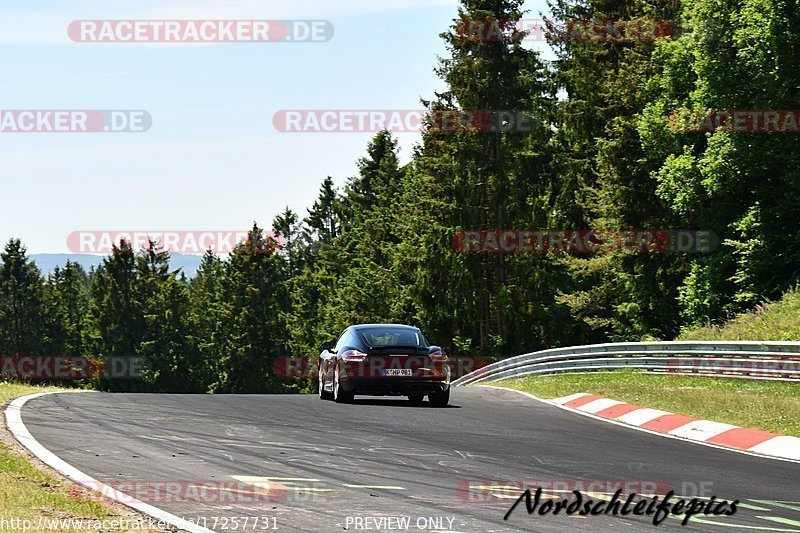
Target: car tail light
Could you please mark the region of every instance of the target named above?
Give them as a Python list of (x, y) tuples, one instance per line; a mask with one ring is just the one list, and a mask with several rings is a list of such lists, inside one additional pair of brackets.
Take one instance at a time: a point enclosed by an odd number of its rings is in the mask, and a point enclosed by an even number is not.
[(433, 361), (442, 362), (447, 362), (448, 358), (444, 352), (440, 350), (436, 350), (436, 351), (430, 353), (429, 356)]
[(355, 362), (362, 361), (366, 358), (367, 354), (356, 350), (353, 349), (342, 352), (341, 357), (345, 362)]

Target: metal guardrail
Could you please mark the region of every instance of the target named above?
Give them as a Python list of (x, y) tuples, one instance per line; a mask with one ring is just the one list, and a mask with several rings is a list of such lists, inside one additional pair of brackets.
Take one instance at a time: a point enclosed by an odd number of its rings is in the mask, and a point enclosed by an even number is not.
[(551, 349), (522, 355), (500, 361), (476, 370), (454, 381), (452, 385), (459, 386), (526, 376), (567, 372), (583, 372), (622, 369), (634, 369), (657, 373), (717, 377), (800, 381), (800, 342), (758, 341), (672, 341), (667, 342), (613, 343)]

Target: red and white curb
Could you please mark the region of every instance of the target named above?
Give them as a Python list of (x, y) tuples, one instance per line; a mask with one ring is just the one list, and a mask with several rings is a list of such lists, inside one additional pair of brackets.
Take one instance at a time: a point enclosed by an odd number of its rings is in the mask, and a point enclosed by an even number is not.
[(663, 433), (671, 436), (767, 456), (795, 460), (800, 460), (800, 438), (783, 435), (685, 416), (655, 409), (646, 408), (586, 393), (578, 393), (566, 397), (549, 400), (549, 402), (563, 407), (657, 433)]

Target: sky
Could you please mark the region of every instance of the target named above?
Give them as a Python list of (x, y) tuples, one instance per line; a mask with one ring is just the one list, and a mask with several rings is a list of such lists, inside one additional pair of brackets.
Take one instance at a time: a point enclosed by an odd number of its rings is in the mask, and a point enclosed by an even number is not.
[[(115, 133), (0, 133), (0, 175), (3, 181), (0, 215), (0, 239), (20, 238), (32, 254), (69, 252), (67, 237), (74, 231), (169, 231), (246, 230), (256, 221), (266, 228), (286, 205), (303, 216), (316, 198), (321, 181), (330, 174), (339, 187), (356, 172), (356, 160), (363, 156), (372, 133), (289, 133), (277, 131), (272, 122), (276, 112), (288, 109), (420, 109), (420, 98), (429, 98), (444, 87), (433, 71), (437, 56), (446, 54), (440, 35), (457, 15), (457, 0), (259, 0), (57, 1), (16, 0), (4, 2), (0, 12), (0, 110), (145, 110), (153, 120), (147, 132)], [(332, 24), (336, 34), (328, 42), (250, 43), (89, 43), (72, 41), (66, 30), (74, 20), (277, 19), (326, 20)], [(417, 133), (400, 133), (401, 160), (408, 161)], [(547, 9), (544, 0), (529, 0), (525, 5), (533, 19)], [(545, 43), (531, 43), (530, 47), (545, 50)]]

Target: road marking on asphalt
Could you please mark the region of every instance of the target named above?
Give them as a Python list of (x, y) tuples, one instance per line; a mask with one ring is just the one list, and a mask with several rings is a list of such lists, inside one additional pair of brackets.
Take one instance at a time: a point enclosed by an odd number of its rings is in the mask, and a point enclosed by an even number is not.
[(498, 490), (510, 490), (522, 493), (522, 491), (520, 487), (516, 485), (501, 485), (496, 484), (492, 485), (470, 485), (471, 489)]
[(223, 487), (218, 487), (203, 485), (190, 485), (190, 488), (196, 488), (206, 490), (221, 492), (229, 492), (237, 494), (244, 494), (261, 495), (264, 493), (260, 491), (244, 490), (235, 488)]
[(353, 488), (379, 489), (386, 490), (407, 490), (406, 488), (398, 486), (382, 485), (371, 485), (349, 484), (344, 483), (343, 486)]
[(258, 480), (279, 481), (300, 481), (317, 482), (321, 482), (321, 479), (311, 478), (288, 477), (248, 476), (231, 476), (240, 481), (249, 482), (246, 480), (253, 480), (260, 481)]
[(275, 477), (259, 476), (240, 476), (230, 476), (235, 480), (261, 488), (274, 488), (279, 491), (311, 492), (322, 493), (335, 492), (334, 489), (327, 488), (313, 487), (302, 485), (297, 482), (321, 482), (321, 479), (309, 478)]
[[(798, 533), (800, 529), (800, 521), (778, 516), (756, 515), (754, 518), (776, 523), (787, 526), (792, 526), (794, 529), (787, 529), (764, 525), (747, 525), (736, 522), (735, 516), (726, 519), (727, 521), (723, 522), (716, 520), (711, 520), (705, 517), (693, 516), (690, 521), (696, 523), (751, 530), (775, 532)], [(789, 502), (766, 500), (749, 500), (765, 504), (774, 504), (775, 507), (782, 507), (791, 510), (800, 511), (799, 502)], [(772, 509), (747, 504), (739, 503), (738, 507), (746, 508), (761, 511), (771, 511)], [(672, 515), (668, 517), (678, 520), (682, 519), (680, 516)]]
[(800, 527), (800, 521), (798, 521), (781, 517), (763, 516), (758, 516), (758, 518), (783, 524), (798, 527)]
[[(739, 507), (757, 511), (770, 511), (770, 509), (765, 507), (756, 506), (756, 505), (742, 503), (740, 502), (737, 506)], [(756, 501), (758, 500), (754, 500), (752, 501)]]
[[(479, 485), (471, 487), (472, 488), (486, 490), (489, 496), (499, 499), (517, 499), (523, 491), (518, 486), (506, 485)], [(548, 497), (543, 495), (542, 497), (546, 498)]]
[(614, 498), (614, 494), (610, 493), (602, 492), (596, 492), (590, 491), (585, 494), (590, 497), (594, 498), (611, 502)]
[[(483, 490), (488, 490), (490, 496), (500, 499), (519, 499), (524, 492), (518, 486), (485, 486)], [(543, 491), (540, 496), (540, 499), (561, 499), (560, 497)], [(479, 486), (472, 486), (472, 488), (482, 488)]]
[(323, 493), (331, 492), (335, 492), (334, 489), (297, 486), (288, 486), (284, 485), (282, 488), (283, 490), (287, 490), (299, 492), (302, 491)]
[(800, 503), (796, 502), (775, 501), (771, 500), (751, 500), (759, 503), (771, 505), (772, 506), (784, 508), (795, 511), (800, 511)]
[[(734, 523), (728, 523), (704, 519), (694, 516), (690, 519), (690, 523), (697, 523), (742, 529), (746, 529), (755, 530), (775, 532), (798, 533), (798, 529), (787, 529), (764, 526), (757, 526), (745, 525)], [(674, 518), (681, 520), (678, 516)], [(673, 515), (669, 516), (673, 518)], [(763, 518), (762, 516), (757, 518)]]

